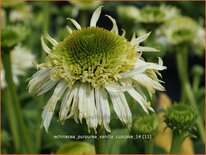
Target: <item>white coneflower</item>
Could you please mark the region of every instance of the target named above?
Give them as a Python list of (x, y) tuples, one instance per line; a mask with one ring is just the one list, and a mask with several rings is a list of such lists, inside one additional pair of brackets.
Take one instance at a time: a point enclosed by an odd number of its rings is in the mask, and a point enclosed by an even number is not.
[[(111, 16), (105, 15), (111, 20), (113, 24), (111, 31), (97, 27), (96, 24), (100, 15), (102, 7), (98, 7), (93, 14), (90, 23), (90, 27), (86, 27), (82, 28), (75, 20), (68, 18), (75, 26), (78, 30), (72, 30), (71, 28), (67, 27), (69, 34), (63, 41), (58, 42), (52, 38), (47, 34), (41, 38), (43, 48), (48, 54), (45, 63), (37, 65), (38, 71), (33, 75), (29, 83), (29, 92), (32, 92), (38, 95), (45, 93), (55, 86), (54, 92), (44, 109), (42, 116), (42, 125), (47, 132), (57, 103), (60, 98), (62, 98), (59, 114), (59, 119), (62, 123), (67, 119), (73, 117), (77, 121), (82, 122), (82, 119), (85, 119), (89, 129), (93, 128), (95, 131), (98, 125), (103, 126), (110, 133), (110, 113), (109, 96), (113, 104), (114, 110), (121, 121), (130, 127), (132, 122), (132, 115), (124, 94), (124, 92), (128, 92), (141, 106), (148, 114), (148, 110), (153, 110), (150, 106), (149, 102), (143, 92), (142, 88), (146, 88), (151, 96), (156, 90), (164, 90), (164, 89), (157, 77), (158, 71), (166, 69), (163, 65), (162, 61), (159, 57), (159, 63), (155, 63), (145, 62), (141, 56), (141, 53), (145, 51), (158, 51), (152, 48), (139, 46), (149, 35), (149, 33), (138, 38), (134, 35), (130, 42), (124, 38), (124, 34), (120, 37), (116, 22)], [(45, 37), (53, 46), (52, 49), (47, 46), (44, 41)]]
[(169, 6), (162, 5), (158, 6), (147, 6), (142, 9), (140, 9), (137, 15), (138, 15), (137, 21), (141, 23), (161, 23), (169, 20), (180, 15), (180, 11), (175, 7)]
[(162, 26), (162, 30), (165, 35), (166, 39), (170, 44), (174, 45), (181, 44), (187, 42), (193, 42), (191, 41), (195, 38), (198, 31), (198, 27), (197, 23), (191, 18), (182, 16), (173, 19), (167, 22)]
[(31, 20), (33, 16), (32, 11), (32, 10), (31, 6), (24, 4), (14, 7), (10, 13), (9, 20), (12, 22), (22, 22), (26, 23), (30, 21), (28, 20)]
[[(33, 67), (32, 61), (33, 62), (35, 58), (33, 54), (30, 51), (30, 50), (25, 47), (21, 46), (22, 45), (17, 45), (11, 52), (11, 59), (12, 71), (14, 83), (17, 84), (19, 83), (18, 78), (18, 76), (21, 76), (26, 74), (26, 70), (32, 67)], [(1, 68), (1, 87), (3, 88), (7, 86), (5, 79), (5, 73), (3, 68)]]

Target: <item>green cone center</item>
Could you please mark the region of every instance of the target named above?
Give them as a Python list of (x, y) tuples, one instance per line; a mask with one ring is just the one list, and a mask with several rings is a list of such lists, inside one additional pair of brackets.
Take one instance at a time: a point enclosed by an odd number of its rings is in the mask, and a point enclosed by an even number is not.
[(73, 31), (73, 33), (65, 38), (65, 39), (52, 50), (51, 54), (48, 59), (52, 65), (61, 67), (67, 70), (70, 74), (73, 79), (80, 80), (84, 82), (91, 82), (93, 86), (98, 86), (106, 83), (115, 79), (115, 78), (119, 73), (124, 72), (131, 69), (134, 65), (135, 59), (137, 58), (137, 54), (135, 50), (125, 38), (115, 33), (101, 28), (93, 27), (83, 28), (79, 30)]

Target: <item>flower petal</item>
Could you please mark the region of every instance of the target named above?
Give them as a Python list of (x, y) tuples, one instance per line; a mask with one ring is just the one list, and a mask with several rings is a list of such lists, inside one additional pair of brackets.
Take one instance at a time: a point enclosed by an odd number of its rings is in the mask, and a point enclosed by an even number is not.
[(100, 16), (101, 12), (101, 10), (103, 6), (101, 6), (97, 8), (94, 12), (91, 18), (90, 23), (90, 27), (94, 26), (95, 28), (96, 26), (96, 24)]
[(148, 90), (153, 91), (155, 89), (162, 91), (165, 91), (165, 88), (157, 81), (152, 79), (152, 78), (145, 74), (138, 74), (138, 75), (131, 77), (142, 85), (146, 87)]
[(120, 86), (120, 85), (116, 83), (112, 83), (112, 84), (105, 86), (106, 90), (109, 92), (118, 92), (122, 91), (123, 92), (128, 90), (132, 88), (132, 86)]
[(138, 47), (135, 46), (136, 51), (139, 52), (158, 52), (160, 51), (154, 48), (149, 47), (137, 46)]
[(48, 54), (49, 54), (51, 50), (46, 44), (44, 41), (44, 36), (41, 36), (41, 43), (44, 51)]
[(166, 66), (163, 66), (163, 62), (162, 62), (161, 58), (159, 58), (159, 62), (158, 63), (160, 64), (154, 63), (146, 62), (142, 60), (140, 60), (140, 59), (135, 62), (135, 68), (133, 70), (123, 73), (120, 74), (121, 76), (125, 78), (128, 77), (132, 77), (132, 76), (140, 74), (146, 71), (147, 70), (163, 70), (167, 68)]
[(79, 88), (79, 106), (78, 104), (79, 112), (79, 118), (80, 122), (82, 122), (82, 118), (85, 117), (87, 117), (87, 112), (85, 108), (85, 105), (89, 104), (85, 101), (87, 101), (86, 92), (87, 94), (87, 84), (85, 83), (81, 83), (80, 87)]
[(70, 88), (72, 89), (68, 89), (63, 98), (60, 109), (59, 114), (59, 118), (60, 122), (64, 123), (64, 122), (67, 118), (67, 116), (69, 112), (73, 97), (73, 95), (74, 87)]
[(123, 29), (121, 29), (123, 32), (121, 36), (125, 37), (124, 36), (126, 35), (126, 31)]
[(66, 27), (66, 28), (69, 34), (71, 34), (73, 32), (71, 28), (67, 26)]
[(74, 84), (74, 88), (72, 90), (72, 94), (71, 95), (72, 99), (73, 99), (70, 113), (68, 117), (69, 118), (73, 116), (77, 113), (78, 109), (78, 101), (79, 99), (78, 94), (80, 85), (81, 84), (77, 82), (77, 83)]
[(140, 105), (146, 113), (149, 113), (145, 105), (145, 101), (146, 102), (142, 96), (134, 89), (130, 89), (129, 91), (128, 89), (128, 92)]
[(41, 88), (40, 86), (37, 94), (36, 93), (37, 96), (41, 95), (45, 93), (55, 86), (58, 81), (54, 81), (50, 80), (48, 81), (42, 85), (41, 84)]
[(71, 21), (77, 29), (81, 29), (81, 27), (78, 22), (73, 19), (69, 18), (66, 18)]
[(58, 45), (58, 42), (54, 39), (46, 32), (45, 34), (45, 38), (53, 45), (55, 46)]
[(48, 128), (50, 124), (53, 114), (54, 110), (56, 106), (57, 101), (60, 99), (67, 87), (67, 85), (65, 81), (63, 80), (61, 80), (56, 87), (52, 96), (49, 100), (47, 104), (44, 108), (42, 115), (42, 124), (41, 126), (45, 128), (46, 132), (48, 132)]
[(151, 32), (148, 33), (135, 39), (134, 40), (134, 46), (139, 46), (139, 44), (148, 38), (151, 33)]
[(28, 86), (29, 90), (29, 94), (30, 93), (38, 94), (39, 92), (39, 88), (43, 87), (42, 86), (42, 84), (46, 83), (49, 79), (50, 75), (50, 71), (52, 70), (48, 69), (43, 69), (38, 71), (32, 76), (32, 77), (30, 81), (29, 82)]
[(113, 25), (112, 29), (110, 30), (118, 34), (118, 29), (115, 19), (108, 15), (104, 15), (107, 17), (112, 21)]
[(125, 97), (123, 93), (122, 92), (118, 93), (115, 93), (109, 92), (109, 94), (113, 104), (114, 110), (121, 121), (126, 124), (130, 127), (131, 125), (132, 120), (131, 117), (131, 115), (132, 117), (131, 112), (128, 105)]
[(110, 118), (110, 109), (108, 99), (108, 97), (104, 88), (95, 88), (95, 97), (96, 101), (97, 111), (98, 116), (99, 124), (102, 125), (102, 121), (105, 128), (108, 132), (111, 132), (111, 130), (109, 126)]
[(87, 95), (86, 93), (87, 104), (86, 108), (87, 116), (86, 120), (88, 127), (89, 128), (93, 128), (95, 131), (96, 133), (96, 129), (98, 124), (97, 113), (97, 111), (95, 103), (94, 92), (94, 88), (92, 88), (89, 84), (87, 87), (87, 91), (85, 91), (89, 93)]

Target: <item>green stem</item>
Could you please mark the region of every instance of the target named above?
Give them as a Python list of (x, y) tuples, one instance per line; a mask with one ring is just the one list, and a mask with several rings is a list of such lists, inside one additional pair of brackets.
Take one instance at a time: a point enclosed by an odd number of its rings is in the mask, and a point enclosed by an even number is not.
[(181, 101), (186, 102), (186, 95), (184, 89), (184, 82), (188, 77), (188, 72), (187, 74), (188, 68), (187, 70), (188, 63), (187, 48), (184, 46), (179, 46), (181, 47), (177, 47), (176, 52), (177, 50), (176, 54), (177, 53), (176, 55), (178, 72), (181, 83)]
[(153, 154), (154, 142), (154, 140), (152, 139), (150, 140), (145, 140), (145, 153), (148, 154)]
[(24, 123), (23, 115), (22, 114), (20, 105), (16, 91), (15, 85), (13, 81), (12, 70), (10, 56), (10, 52), (8, 51), (3, 51), (6, 53), (3, 53), (3, 64), (5, 71), (5, 76), (8, 88), (11, 93), (12, 98), (13, 108), (15, 109), (16, 115), (17, 120), (18, 120), (20, 132), (22, 136), (22, 139), (24, 143), (23, 146), (25, 146), (25, 147), (28, 152), (26, 153), (33, 153), (32, 151), (31, 138), (30, 138), (26, 127)]
[[(50, 14), (51, 7), (50, 2), (43, 2), (46, 3), (42, 5), (43, 7), (43, 15), (44, 17), (42, 22), (43, 24), (43, 33), (48, 32), (49, 34), (49, 28)], [(42, 51), (41, 54), (41, 61), (45, 61), (44, 60), (46, 56), (46, 52), (44, 51)]]
[(200, 82), (200, 77), (199, 76), (195, 76), (194, 74), (192, 89), (193, 87), (193, 91), (195, 94), (198, 90)]
[(81, 25), (82, 27), (86, 27), (88, 23), (87, 24), (88, 20), (88, 10), (82, 10), (81, 19)]
[(203, 143), (205, 144), (205, 132), (202, 118), (200, 114), (200, 111), (197, 103), (195, 99), (194, 94), (192, 91), (192, 88), (188, 80), (185, 84), (185, 90), (189, 101), (193, 107), (194, 107), (198, 114), (197, 121), (197, 126), (199, 131), (200, 137)]
[[(36, 128), (37, 126), (36, 131), (36, 150), (39, 151), (41, 144), (41, 127), (40, 129), (41, 122), (41, 118), (37, 117), (36, 120)], [(38, 99), (38, 103), (39, 103), (38, 109), (42, 109), (42, 107), (44, 100), (44, 96), (40, 96)]]
[(2, 99), (4, 100), (4, 104), (6, 109), (7, 115), (9, 122), (10, 128), (11, 130), (14, 143), (15, 151), (16, 153), (20, 153), (20, 144), (19, 140), (20, 140), (18, 131), (18, 127), (15, 113), (11, 100), (11, 96), (9, 91), (7, 87), (3, 89), (2, 94)]
[(183, 63), (184, 57), (184, 53), (180, 52), (182, 51), (177, 51), (177, 58), (176, 56), (177, 62), (178, 72), (179, 76), (182, 86), (182, 90), (184, 93), (186, 97), (192, 106), (194, 107), (198, 114), (197, 123), (198, 128), (202, 142), (205, 143), (205, 137), (203, 121), (200, 114), (200, 109), (199, 111), (198, 105), (195, 98), (194, 94), (192, 90), (192, 88), (187, 75), (188, 75), (187, 72), (187, 66), (185, 66), (183, 65), (187, 63)]
[(100, 136), (105, 134), (105, 130), (103, 129), (97, 129), (97, 139), (95, 139), (95, 148), (96, 154), (106, 154), (107, 152), (107, 146), (106, 139), (102, 138), (100, 138)]
[(175, 154), (179, 153), (180, 148), (183, 142), (185, 137), (183, 132), (182, 134), (181, 132), (181, 134), (177, 131), (173, 131), (173, 135), (171, 147), (170, 152), (170, 154)]

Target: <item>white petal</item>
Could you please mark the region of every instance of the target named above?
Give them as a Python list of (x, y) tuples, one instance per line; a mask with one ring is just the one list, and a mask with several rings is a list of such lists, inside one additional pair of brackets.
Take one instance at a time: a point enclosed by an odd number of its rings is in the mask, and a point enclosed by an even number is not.
[(78, 95), (80, 84), (79, 83), (75, 83), (74, 86), (74, 88), (72, 90), (72, 94), (71, 94), (73, 98), (73, 100), (70, 113), (68, 117), (69, 118), (73, 116), (77, 113), (78, 109), (78, 102), (79, 98)]
[(79, 118), (80, 122), (82, 122), (82, 118), (85, 117), (87, 117), (87, 113), (85, 112), (87, 112), (85, 108), (85, 105), (89, 104), (85, 101), (87, 101), (86, 95), (87, 91), (87, 84), (85, 83), (81, 83), (80, 87), (79, 88), (79, 106), (78, 104), (79, 112)]
[(90, 25), (91, 28), (93, 26), (96, 27), (96, 24), (100, 16), (101, 12), (101, 10), (103, 6), (101, 6), (97, 8), (94, 12), (91, 18)]
[(73, 79), (70, 73), (67, 69), (65, 64), (67, 63), (63, 62), (63, 68), (65, 72), (70, 79)]
[(115, 19), (108, 15), (104, 15), (107, 17), (112, 21), (113, 25), (112, 30), (110, 30), (118, 34), (118, 29)]
[(124, 95), (121, 91), (120, 93), (115, 93), (109, 92), (109, 94), (113, 104), (114, 110), (121, 121), (129, 126), (131, 126), (131, 121), (132, 123), (131, 116), (131, 112), (128, 105)]
[(153, 91), (151, 90), (156, 89), (161, 91), (165, 91), (164, 87), (157, 81), (156, 81), (152, 79), (148, 75), (144, 74), (140, 74), (136, 76), (131, 77), (142, 85), (146, 87), (148, 90)]
[(134, 89), (130, 89), (129, 91), (128, 89), (128, 92), (141, 106), (146, 113), (148, 113), (148, 111), (144, 103), (145, 103), (145, 101), (143, 97)]
[(100, 88), (95, 88), (95, 96), (96, 104), (98, 119), (98, 124), (101, 126), (103, 122), (103, 113), (101, 108), (100, 95)]
[(66, 26), (66, 28), (69, 34), (72, 34), (73, 31), (72, 30), (70, 27)]
[(42, 84), (46, 83), (49, 79), (50, 75), (50, 69), (42, 69), (44, 70), (40, 70), (38, 71), (34, 74), (29, 82), (28, 86), (29, 90), (29, 93), (32, 93), (37, 94), (39, 92), (39, 88), (43, 87), (42, 86)]
[(61, 122), (63, 123), (67, 118), (67, 116), (69, 112), (73, 97), (73, 88), (69, 89), (68, 89), (63, 98), (60, 109), (59, 113), (59, 117), (60, 121)]
[(166, 66), (163, 66), (163, 64), (160, 60), (159, 58), (159, 64), (147, 62), (144, 61), (139, 59), (139, 61), (138, 59), (135, 63), (135, 68), (133, 70), (123, 73), (119, 74), (124, 78), (129, 77), (140, 74), (146, 71), (147, 70), (162, 70), (166, 69)]
[(57, 101), (60, 99), (67, 87), (67, 85), (65, 81), (63, 80), (61, 80), (56, 87), (52, 96), (49, 100), (47, 104), (44, 108), (44, 110), (42, 114), (42, 124), (41, 126), (45, 128), (46, 132), (48, 132), (48, 128), (50, 124), (53, 114), (54, 110), (56, 106)]
[(45, 37), (51, 44), (55, 46), (58, 45), (58, 42), (54, 39), (47, 33), (45, 33)]
[(69, 18), (66, 18), (71, 21), (77, 29), (81, 29), (81, 27), (78, 22), (73, 19)]
[(158, 59), (158, 64), (162, 66), (163, 66), (163, 62), (161, 58), (159, 56)]
[(111, 130), (109, 126), (110, 120), (110, 109), (109, 105), (108, 98), (106, 91), (104, 88), (100, 88), (100, 101), (102, 112), (103, 123), (105, 128), (108, 132), (111, 132)]
[(111, 132), (111, 130), (109, 126), (110, 118), (110, 109), (108, 99), (108, 97), (104, 88), (95, 88), (95, 97), (96, 101), (97, 113), (99, 124), (100, 125), (104, 125), (105, 129), (109, 132)]
[(135, 51), (140, 52), (158, 52), (160, 50), (154, 49), (156, 48), (146, 47), (138, 46), (134, 48), (137, 50)]
[(123, 92), (120, 92), (119, 95), (121, 100), (126, 114), (124, 119), (125, 123), (126, 124), (130, 127), (131, 127), (132, 119), (132, 115), (129, 107), (127, 101)]
[(41, 37), (41, 43), (44, 51), (48, 54), (49, 54), (51, 50), (46, 44), (44, 41), (44, 39), (42, 35)]
[(124, 36), (126, 35), (126, 31), (123, 29), (121, 29), (123, 32), (121, 36), (125, 37)]
[(148, 38), (151, 33), (151, 32), (148, 33), (135, 39), (134, 40), (134, 44), (135, 46), (139, 46), (139, 44)]
[(55, 86), (58, 81), (54, 81), (50, 80), (45, 83), (39, 88), (40, 90), (39, 89), (37, 95), (36, 93), (37, 96), (41, 95), (45, 93)]
[(119, 91), (123, 92), (128, 90), (132, 88), (132, 86), (120, 86), (120, 85), (116, 83), (112, 83), (112, 84), (105, 86), (106, 90), (109, 92), (121, 92)]
[(95, 103), (94, 92), (94, 87), (93, 89), (90, 85), (87, 87), (87, 91), (88, 93), (86, 99), (87, 97), (87, 110), (86, 108), (87, 112), (88, 118), (86, 118), (87, 124), (89, 128), (93, 128), (95, 131), (96, 133), (96, 129), (98, 124), (97, 116), (97, 112)]

